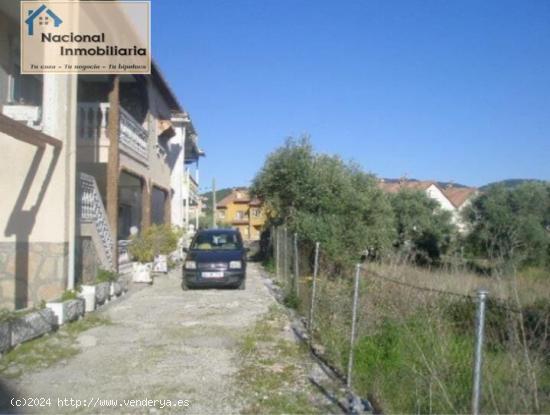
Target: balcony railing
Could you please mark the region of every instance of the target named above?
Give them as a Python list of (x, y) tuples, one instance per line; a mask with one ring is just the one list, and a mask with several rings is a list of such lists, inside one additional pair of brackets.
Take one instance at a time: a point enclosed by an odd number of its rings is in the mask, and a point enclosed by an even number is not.
[(83, 222), (91, 223), (95, 226), (97, 233), (101, 239), (101, 243), (107, 259), (107, 263), (103, 265), (112, 268), (113, 258), (114, 242), (112, 234), (103, 203), (94, 177), (80, 172), (80, 196), (79, 205), (80, 221)]
[[(78, 104), (78, 124), (79, 146), (104, 147), (108, 148), (109, 144), (109, 140), (107, 136), (107, 130), (110, 108), (109, 103), (87, 102), (82, 102)], [(148, 164), (149, 157), (148, 138), (148, 133), (124, 108), (120, 107), (119, 141), (121, 150), (130, 156), (143, 163)], [(94, 161), (102, 162), (106, 162), (107, 152), (99, 150), (95, 154)]]
[(17, 121), (23, 122), (30, 127), (38, 130), (42, 130), (41, 119), (41, 107), (37, 106), (30, 105), (16, 104), (5, 104), (2, 109), (3, 114)]

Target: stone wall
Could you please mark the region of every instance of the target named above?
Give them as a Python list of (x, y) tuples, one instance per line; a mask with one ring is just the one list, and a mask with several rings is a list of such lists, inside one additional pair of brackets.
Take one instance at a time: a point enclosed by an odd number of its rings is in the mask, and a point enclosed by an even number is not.
[(39, 305), (42, 300), (46, 301), (54, 299), (60, 295), (66, 288), (67, 274), (67, 262), (68, 248), (66, 243), (52, 243), (42, 242), (20, 243), (0, 242), (0, 308), (17, 309)]
[(77, 239), (76, 249), (77, 247), (76, 262), (77, 260), (76, 269), (77, 269), (76, 276), (77, 279), (76, 284), (93, 284), (95, 280), (100, 267), (100, 260), (91, 237), (86, 236), (82, 236)]

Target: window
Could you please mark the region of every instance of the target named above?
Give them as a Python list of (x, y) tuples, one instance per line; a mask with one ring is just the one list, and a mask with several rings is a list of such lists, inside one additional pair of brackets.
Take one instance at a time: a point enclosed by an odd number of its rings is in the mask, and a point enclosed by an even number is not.
[(27, 105), (40, 106), (42, 102), (42, 82), (41, 77), (33, 75), (21, 75), (21, 69), (18, 64), (14, 64), (14, 70), (11, 77), (9, 96), (10, 103), (17, 104), (23, 104)]
[(242, 211), (237, 211), (235, 215), (236, 220), (244, 220), (246, 217), (246, 212)]
[(259, 208), (251, 208), (251, 215), (256, 218), (260, 217), (261, 213), (261, 209)]
[(212, 232), (206, 233), (199, 233), (191, 244), (191, 250), (229, 250), (242, 249), (242, 244), (237, 233), (224, 231), (217, 233)]

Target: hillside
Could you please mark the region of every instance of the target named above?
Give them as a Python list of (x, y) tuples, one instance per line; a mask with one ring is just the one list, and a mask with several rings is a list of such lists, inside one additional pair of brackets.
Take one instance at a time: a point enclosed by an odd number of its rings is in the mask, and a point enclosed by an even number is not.
[(544, 180), (534, 179), (507, 179), (505, 180), (489, 183), (481, 187), (480, 186), (480, 190), (485, 191), (493, 187), (501, 185), (505, 186), (507, 188), (513, 188), (524, 183), (545, 183), (545, 181)]
[[(216, 191), (216, 198), (217, 202), (218, 202), (230, 194), (233, 188), (223, 188)], [(206, 207), (205, 211), (207, 214), (211, 212), (212, 204), (212, 192), (210, 191), (202, 194), (200, 195), (206, 198)]]
[[(470, 186), (454, 182), (449, 182), (437, 181), (435, 182), (440, 188), (445, 188), (451, 185), (451, 186), (459, 188), (465, 188)], [(396, 183), (401, 181), (402, 179), (383, 178), (384, 181), (388, 183)], [(413, 182), (417, 182), (420, 180), (416, 179), (406, 179), (409, 181)]]

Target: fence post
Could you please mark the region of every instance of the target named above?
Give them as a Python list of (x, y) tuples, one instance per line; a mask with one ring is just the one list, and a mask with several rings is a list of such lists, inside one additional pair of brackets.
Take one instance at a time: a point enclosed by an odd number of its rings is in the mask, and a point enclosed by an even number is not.
[(477, 292), (478, 298), (476, 321), (476, 337), (473, 373), (472, 409), (472, 415), (479, 415), (481, 394), (481, 387), (483, 352), (484, 332), (486, 299), (488, 295), (488, 290), (480, 290)]
[(276, 274), (277, 280), (280, 280), (280, 261), (279, 263), (280, 255), (280, 248), (279, 241), (280, 243), (279, 230), (279, 226), (275, 226), (274, 229), (273, 235), (275, 236), (275, 262)]
[(283, 278), (285, 290), (287, 290), (287, 286), (288, 258), (288, 252), (287, 235), (287, 231), (286, 224), (283, 228)]
[(316, 286), (318, 271), (319, 252), (320, 244), (319, 242), (316, 242), (315, 247), (314, 265), (312, 285), (311, 302), (310, 307), (308, 327), (309, 333), (309, 337), (310, 347), (311, 347), (313, 339), (312, 340), (313, 332), (313, 325), (314, 307), (316, 292)]
[(354, 294), (353, 301), (352, 318), (352, 322), (350, 340), (350, 345), (348, 365), (347, 376), (347, 386), (350, 390), (352, 386), (352, 382), (353, 360), (354, 356), (353, 352), (355, 340), (356, 322), (358, 301), (359, 289), (359, 282), (361, 265), (357, 263), (356, 268), (355, 277)]
[(299, 298), (299, 267), (298, 246), (298, 234), (294, 232), (294, 277), (295, 291), (297, 299)]

